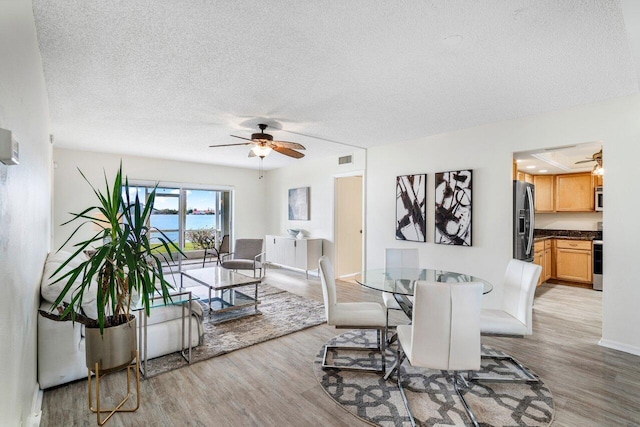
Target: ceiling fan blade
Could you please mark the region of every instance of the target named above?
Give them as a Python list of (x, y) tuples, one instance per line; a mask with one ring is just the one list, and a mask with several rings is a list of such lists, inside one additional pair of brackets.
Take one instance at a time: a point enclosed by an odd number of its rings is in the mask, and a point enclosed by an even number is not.
[(575, 164), (579, 164), (593, 162), (596, 160), (594, 159), (585, 159), (587, 160), (583, 160), (575, 162)]
[(271, 148), (275, 151), (281, 154), (294, 158), (298, 159), (304, 157), (304, 154), (289, 148), (288, 148), (275, 145)]
[(251, 139), (239, 136), (233, 135), (229, 135), (232, 137), (233, 137), (249, 141), (250, 141), (254, 142)]
[(285, 141), (277, 141), (273, 140), (275, 141), (271, 141), (271, 143), (277, 146), (278, 146), (291, 149), (303, 150), (307, 149), (304, 146), (298, 143)]
[(245, 143), (239, 143), (229, 144), (213, 145), (208, 146), (210, 147), (221, 147), (236, 146), (247, 145), (251, 145), (251, 143), (249, 142)]

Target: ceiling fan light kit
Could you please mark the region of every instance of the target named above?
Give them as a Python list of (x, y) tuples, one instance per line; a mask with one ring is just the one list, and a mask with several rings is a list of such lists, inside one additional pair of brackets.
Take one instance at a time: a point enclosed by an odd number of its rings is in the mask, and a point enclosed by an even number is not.
[(249, 153), (249, 157), (259, 156), (261, 159), (267, 156), (272, 150), (289, 157), (298, 159), (304, 157), (304, 154), (296, 150), (305, 150), (304, 146), (298, 143), (285, 141), (280, 141), (274, 140), (272, 135), (265, 133), (265, 129), (269, 126), (265, 124), (259, 124), (260, 132), (251, 134), (251, 139), (234, 135), (230, 136), (241, 139), (249, 142), (231, 144), (211, 145), (212, 148), (219, 147), (237, 146), (246, 145), (253, 145)]
[(592, 175), (600, 176), (604, 175), (603, 162), (603, 153), (602, 148), (598, 152), (594, 153), (590, 159), (587, 159), (576, 162), (576, 164), (586, 163), (593, 162), (597, 162), (592, 171)]
[(262, 158), (266, 157), (272, 150), (272, 148), (266, 145), (255, 145), (251, 150), (251, 151), (254, 155), (259, 157)]

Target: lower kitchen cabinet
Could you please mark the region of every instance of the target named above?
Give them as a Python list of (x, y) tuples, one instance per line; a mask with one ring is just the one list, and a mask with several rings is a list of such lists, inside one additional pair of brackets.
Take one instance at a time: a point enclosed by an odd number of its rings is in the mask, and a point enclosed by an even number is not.
[(542, 270), (538, 282), (538, 286), (545, 282), (552, 277), (552, 262), (551, 239), (535, 242), (534, 247), (534, 263), (541, 266)]
[(583, 283), (592, 283), (593, 279), (592, 272), (592, 245), (591, 241), (570, 240), (556, 239), (555, 264), (555, 272), (557, 279)]

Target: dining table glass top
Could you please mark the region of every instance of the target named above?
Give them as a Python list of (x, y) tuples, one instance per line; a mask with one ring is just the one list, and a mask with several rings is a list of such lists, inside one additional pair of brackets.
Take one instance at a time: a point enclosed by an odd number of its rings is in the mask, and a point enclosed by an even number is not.
[(356, 281), (362, 285), (379, 291), (410, 296), (414, 294), (415, 281), (419, 281), (458, 283), (462, 284), (480, 282), (484, 285), (483, 293), (486, 294), (492, 291), (493, 285), (489, 282), (479, 277), (445, 270), (435, 269), (409, 268), (385, 268), (368, 270), (363, 273), (356, 276)]

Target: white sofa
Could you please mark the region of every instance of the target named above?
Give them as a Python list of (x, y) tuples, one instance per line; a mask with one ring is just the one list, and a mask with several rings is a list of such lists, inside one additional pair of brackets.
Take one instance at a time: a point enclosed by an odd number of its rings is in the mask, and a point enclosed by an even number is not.
[[(56, 321), (38, 315), (38, 379), (41, 390), (86, 377), (84, 326), (78, 323)], [(149, 359), (182, 350), (182, 309), (179, 304), (152, 308), (147, 321), (147, 358)], [(51, 285), (51, 275), (71, 254), (63, 251), (49, 255), (45, 264), (41, 286), (41, 310), (50, 311), (57, 295), (59, 295), (62, 283)], [(191, 346), (201, 345), (203, 337), (202, 309), (199, 303), (193, 303), (193, 313), (191, 335)], [(93, 318), (97, 317), (95, 310), (95, 294), (85, 294), (82, 307), (86, 315)], [(74, 259), (66, 268), (74, 268), (82, 259)], [(138, 322), (143, 321), (138, 313)]]

